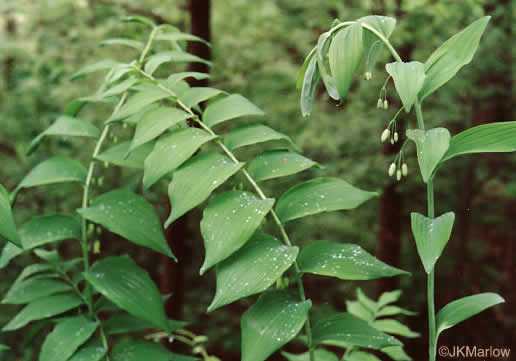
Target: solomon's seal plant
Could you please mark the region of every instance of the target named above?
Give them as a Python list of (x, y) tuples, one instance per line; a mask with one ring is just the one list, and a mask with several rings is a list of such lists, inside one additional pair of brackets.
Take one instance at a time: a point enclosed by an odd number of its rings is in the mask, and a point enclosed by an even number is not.
[[(428, 276), (427, 290), (429, 341), (429, 361), (435, 361), (437, 340), (441, 332), (488, 308), (504, 301), (498, 294), (484, 293), (459, 299), (447, 304), (435, 315), (434, 298), (434, 282), (435, 266), (451, 235), (455, 216), (452, 211), (436, 217), (434, 210), (434, 192), (433, 181), (439, 168), (449, 160), (460, 155), (485, 152), (516, 152), (516, 122), (501, 122), (476, 126), (452, 137), (447, 129), (441, 127), (425, 130), (422, 108), (423, 101), (452, 78), (465, 65), (471, 61), (490, 18), (486, 16), (477, 20), (445, 42), (431, 54), (425, 63), (401, 59), (389, 40), (396, 23), (395, 18), (380, 16), (366, 16), (355, 21), (335, 22), (331, 29), (321, 35), (317, 45), (306, 59), (297, 82), (301, 89), (301, 111), (307, 116), (310, 112), (317, 83), (321, 77), (330, 96), (342, 103), (361, 64), (365, 61), (367, 79), (371, 78), (371, 73), (381, 48), (387, 48), (395, 61), (384, 66), (389, 76), (380, 92), (378, 108), (387, 108), (386, 89), (387, 81), (392, 78), (403, 108), (409, 114), (414, 107), (416, 116), (416, 128), (406, 130), (406, 137), (415, 143), (421, 176), (427, 188), (428, 207), (426, 216), (416, 212), (411, 213), (412, 234), (425, 271)], [(396, 174), (398, 181), (409, 172), (407, 166), (402, 160), (401, 151), (388, 169), (389, 176)], [(390, 124), (380, 137), (385, 142), (391, 135)], [(394, 132), (393, 143), (398, 138)]]
[[(189, 87), (185, 78), (205, 79), (206, 73), (180, 72), (164, 75), (164, 63), (207, 62), (184, 51), (184, 41), (203, 41), (167, 25), (158, 26), (146, 18), (133, 17), (126, 20), (139, 23), (149, 34), (146, 42), (124, 38), (105, 40), (104, 44), (130, 48), (140, 53), (134, 61), (123, 63), (107, 60), (88, 66), (78, 73), (77, 77), (96, 71), (108, 70), (103, 83), (95, 94), (72, 102), (61, 117), (30, 144), (29, 153), (49, 136), (81, 136), (96, 140), (87, 166), (78, 161), (60, 156), (48, 158), (33, 168), (11, 193), (0, 187), (0, 239), (6, 243), (2, 255), (2, 266), (21, 253), (33, 252), (43, 261), (25, 268), (10, 289), (3, 302), (26, 305), (4, 328), (4, 332), (17, 330), (32, 322), (51, 319), (55, 325), (44, 341), (39, 357), (39, 361), (118, 360), (190, 360), (189, 356), (173, 354), (155, 341), (165, 337), (185, 343), (206, 360), (217, 360), (205, 351), (205, 338), (184, 329), (185, 323), (168, 319), (165, 314), (160, 293), (148, 274), (128, 256), (105, 257), (91, 263), (91, 253), (101, 252), (96, 230), (102, 227), (140, 246), (173, 258), (162, 231), (163, 224), (144, 194), (150, 188), (166, 183), (172, 211), (163, 225), (167, 227), (184, 214), (205, 203), (200, 229), (204, 242), (205, 256), (200, 275), (213, 270), (216, 274), (216, 292), (207, 312), (211, 312), (246, 297), (259, 294), (259, 299), (242, 315), (242, 361), (263, 361), (305, 329), (302, 339), (306, 345), (306, 357), (313, 361), (323, 345), (355, 345), (359, 347), (402, 352), (399, 340), (350, 313), (336, 313), (312, 326), (309, 315), (312, 304), (303, 286), (303, 274), (309, 273), (347, 280), (366, 280), (408, 274), (380, 261), (355, 244), (317, 239), (301, 250), (289, 237), (285, 225), (290, 221), (322, 212), (354, 209), (378, 194), (362, 190), (338, 178), (317, 178), (295, 185), (277, 199), (265, 194), (260, 183), (298, 173), (318, 165), (299, 153), (290, 137), (254, 120), (265, 113), (243, 96), (208, 87)], [(71, 214), (38, 215), (19, 226), (14, 221), (12, 212), (19, 192), (63, 182), (74, 182), (82, 185), (82, 201), (77, 210), (78, 216)], [(143, 170), (143, 195), (133, 192), (131, 185), (101, 193), (103, 174), (95, 178), (99, 163)], [(77, 239), (83, 254), (79, 259), (61, 259), (56, 246), (59, 241)], [(82, 120), (81, 110), (99, 103), (111, 105), (113, 110), (107, 119)], [(271, 143), (277, 146), (251, 159), (240, 159), (237, 155), (240, 148)], [(242, 117), (252, 117), (253, 121), (235, 126), (225, 134), (220, 133), (221, 125)], [(335, 80), (325, 73), (324, 80), (338, 85), (339, 95), (348, 91), (342, 82), (349, 72), (343, 72)], [(286, 271), (292, 275), (296, 292), (291, 292), (281, 279)], [(362, 26), (352, 25), (353, 33), (339, 32), (344, 39), (361, 36)], [(235, 176), (245, 179), (246, 189), (230, 186)], [(269, 219), (276, 229), (270, 234), (263, 231), (262, 224)], [(154, 329), (147, 340), (134, 337), (135, 333)], [(348, 71), (356, 71), (361, 55), (357, 52)], [(135, 128), (132, 137), (124, 139), (124, 127)], [(323, 64), (325, 51), (317, 51), (315, 59)], [(127, 333), (133, 335), (120, 341), (115, 335)], [(341, 48), (332, 46), (330, 53), (341, 53)], [(310, 72), (321, 68), (310, 62)], [(329, 46), (332, 35), (321, 46)], [(114, 141), (106, 148), (108, 138)], [(275, 283), (281, 286), (269, 291)]]

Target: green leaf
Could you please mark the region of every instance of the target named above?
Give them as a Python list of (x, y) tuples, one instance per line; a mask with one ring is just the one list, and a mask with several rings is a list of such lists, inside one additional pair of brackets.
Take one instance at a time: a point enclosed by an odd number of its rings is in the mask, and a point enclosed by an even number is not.
[(248, 167), (248, 171), (250, 175), (256, 182), (260, 182), (266, 180), (296, 174), (312, 167), (321, 167), (319, 164), (297, 153), (285, 151), (267, 151), (254, 158), (250, 163)]
[(42, 298), (30, 303), (25, 307), (6, 325), (2, 329), (2, 331), (10, 331), (18, 329), (28, 324), (29, 322), (51, 317), (65, 312), (75, 308), (82, 304), (83, 302), (81, 298), (72, 294), (58, 294)]
[(311, 243), (309, 246), (303, 248), (298, 259), (298, 264), (301, 272), (336, 277), (343, 280), (367, 280), (401, 275), (410, 273), (387, 265), (365, 251), (360, 246), (353, 244), (344, 244), (322, 240)]
[(414, 236), (418, 252), (426, 272), (431, 273), (438, 259), (441, 255), (450, 237), (455, 218), (455, 214), (453, 212), (449, 212), (438, 217), (432, 219), (412, 211), (411, 216), (412, 232)]
[(391, 334), (393, 334), (411, 338), (419, 337), (420, 335), (419, 333), (411, 331), (408, 327), (402, 324), (398, 321), (393, 319), (383, 319), (379, 320), (375, 320), (372, 324), (373, 327), (381, 331)]
[(179, 32), (170, 32), (166, 33), (162, 33), (158, 34), (155, 38), (155, 40), (168, 41), (174, 42), (181, 41), (190, 41), (201, 42), (209, 46), (210, 46), (209, 42), (197, 36), (191, 34)]
[(449, 131), (444, 128), (435, 128), (428, 130), (422, 130), (418, 129), (412, 130), (407, 130), (406, 133), (407, 137), (416, 143), (418, 160), (419, 165), (422, 177), (426, 184), (431, 178), (434, 171), (448, 149), (451, 137)]
[(361, 63), (363, 56), (363, 32), (361, 23), (356, 23), (341, 30), (336, 34), (331, 43), (328, 54), (331, 73), (335, 81), (338, 92), (340, 96), (340, 102), (342, 103), (347, 94), (353, 79)]
[(26, 188), (50, 184), (68, 182), (77, 182), (84, 184), (86, 179), (87, 171), (85, 167), (82, 164), (75, 160), (59, 156), (57, 156), (42, 162), (32, 169), (19, 184), (15, 191), (15, 193), (21, 189)]
[(254, 233), (264, 219), (267, 213), (271, 210), (274, 203), (274, 199), (260, 199), (253, 194), (248, 192), (236, 191), (229, 191), (217, 195), (208, 205), (205, 209), (203, 215), (200, 225), (206, 253), (205, 259), (200, 271), (201, 275), (205, 273), (209, 268), (227, 258), (244, 245)]
[(296, 80), (296, 89), (300, 89), (303, 83), (309, 64), (313, 58), (317, 49), (315, 46), (309, 53), (306, 57), (301, 67)]
[(75, 351), (91, 337), (99, 325), (97, 321), (92, 321), (83, 315), (79, 315), (68, 319), (62, 322), (58, 323), (52, 331), (46, 338), (42, 346), (40, 354), (39, 361), (67, 361), (75, 352)]
[(130, 153), (136, 148), (158, 137), (166, 130), (181, 123), (183, 121), (191, 117), (189, 114), (179, 109), (167, 107), (159, 107), (159, 108), (151, 110), (145, 113), (137, 124), (136, 131), (129, 149)]
[[(104, 327), (107, 333), (111, 335), (114, 334), (129, 333), (142, 331), (148, 329), (152, 329), (156, 327), (153, 324), (149, 322), (133, 316), (124, 312), (122, 313), (117, 313), (111, 316), (108, 320), (104, 322)], [(173, 320), (169, 320), (170, 332), (174, 332), (174, 331), (187, 325), (186, 322), (177, 321)]]
[(323, 212), (354, 209), (378, 194), (375, 192), (370, 192), (361, 190), (338, 178), (317, 178), (294, 186), (281, 196), (276, 205), (276, 211), (281, 221), (285, 223), (291, 220)]
[(367, 322), (373, 321), (375, 317), (375, 315), (372, 310), (371, 310), (363, 305), (358, 301), (346, 301), (346, 306), (347, 312), (354, 316), (355, 316)]
[(413, 359), (408, 355), (407, 355), (402, 346), (390, 346), (392, 347), (387, 347), (380, 350), (382, 352), (386, 354), (391, 358), (396, 361), (410, 361)]
[(403, 291), (399, 290), (392, 290), (394, 291), (383, 292), (380, 296), (377, 303), (378, 303), (378, 307), (380, 308), (388, 304), (398, 301)]
[(279, 240), (265, 233), (258, 232), (241, 248), (235, 253), (216, 267), (216, 279), (217, 285), (216, 294), (214, 299), (208, 308), (209, 312), (242, 298), (264, 291), (278, 279), (295, 261), (298, 251), (298, 247), (291, 247), (283, 245)]
[(344, 358), (343, 361), (381, 361), (379, 358), (372, 354), (366, 352), (360, 351), (355, 351), (357, 350), (353, 351)]
[(377, 312), (379, 307), (378, 306), (377, 302), (376, 302), (371, 299), (363, 292), (361, 288), (356, 288), (356, 295), (360, 304), (361, 304), (368, 309), (374, 313), (376, 313)]
[(155, 27), (155, 23), (154, 22), (151, 18), (139, 15), (133, 15), (129, 16), (126, 16), (121, 19), (122, 22), (132, 22), (150, 26), (151, 27)]
[(320, 77), (319, 70), (317, 64), (317, 56), (315, 52), (307, 57), (308, 62), (301, 85), (301, 93), (300, 104), (303, 117), (308, 116), (311, 112), (312, 107), (315, 94)]
[(224, 137), (224, 144), (231, 150), (233, 150), (244, 146), (271, 141), (283, 141), (291, 145), (296, 148), (290, 137), (278, 132), (271, 128), (262, 124), (252, 124), (239, 127), (232, 130)]
[(194, 55), (188, 53), (183, 51), (174, 50), (172, 51), (160, 52), (160, 53), (150, 56), (147, 61), (144, 68), (145, 72), (152, 75), (162, 64), (170, 62), (178, 63), (189, 62), (196, 62), (205, 64), (211, 67), (212, 63), (211, 62)]
[[(324, 349), (316, 349), (314, 353), (315, 357), (315, 360), (320, 361), (339, 361), (336, 355)], [(306, 352), (302, 354), (297, 354), (297, 355), (281, 351), (281, 355), (289, 361), (310, 361), (310, 353)]]
[(122, 120), (122, 119), (134, 114), (141, 110), (145, 107), (149, 105), (171, 96), (171, 94), (158, 86), (152, 83), (143, 83), (146, 85), (140, 84), (144, 87), (140, 91), (130, 97), (125, 104), (121, 107), (119, 111), (111, 116), (106, 122), (108, 124), (113, 122)]
[(70, 291), (73, 290), (71, 286), (58, 280), (47, 278), (40, 278), (36, 276), (23, 281), (14, 283), (1, 303), (8, 304), (23, 304), (35, 301), (37, 299), (59, 293)]
[(2, 250), (2, 252), (0, 256), (0, 269), (2, 269), (6, 267), (10, 262), (13, 259), (24, 252), (23, 248), (17, 246), (13, 243), (11, 242), (7, 242), (9, 243), (6, 243)]
[(187, 160), (204, 144), (216, 138), (216, 136), (212, 136), (203, 130), (196, 128), (189, 128), (177, 129), (161, 138), (157, 142), (153, 150), (145, 160), (145, 168), (143, 181), (144, 189), (146, 190), (168, 173), (174, 170)]
[(0, 352), (2, 352), (10, 349), (10, 347), (6, 345), (2, 344), (0, 344)]
[(425, 72), (427, 76), (419, 95), (420, 102), (421, 101), (451, 79), (461, 68), (472, 60), (478, 46), (481, 37), (490, 19), (490, 16), (486, 16), (479, 19), (471, 24), (463, 30), (453, 36), (435, 50), (425, 64)]
[(29, 250), (47, 244), (68, 239), (72, 239), (81, 240), (81, 225), (78, 219), (72, 216), (60, 214), (50, 214), (48, 215), (34, 217), (23, 225), (20, 229), (19, 232), (24, 250)]
[[(55, 277), (59, 276), (57, 274), (53, 272), (53, 266), (49, 264), (33, 264), (24, 268), (23, 270), (16, 279), (13, 284), (13, 285), (21, 282), (27, 278), (35, 274), (42, 273), (44, 273), (49, 277)], [(47, 272), (52, 272), (50, 273), (46, 273)]]
[(347, 313), (336, 313), (326, 319), (320, 321), (314, 326), (312, 331), (313, 335), (313, 341), (314, 345), (322, 344), (343, 347), (348, 347), (351, 345), (367, 348), (378, 349), (389, 346), (401, 345), (401, 342), (395, 338), (379, 331), (372, 327), (366, 322)]
[(167, 227), (175, 220), (207, 199), (213, 190), (220, 186), (243, 166), (243, 163), (235, 163), (225, 156), (213, 153), (198, 154), (192, 158), (175, 171), (171, 182), (168, 189), (169, 196), (172, 207), (171, 213), (164, 226)]
[[(17, 231), (12, 212), (8, 193), (0, 183), (0, 240), (4, 242), (8, 241), (18, 246), (22, 246), (21, 245), (20, 237)], [(11, 250), (15, 250), (14, 248), (10, 247)], [(2, 256), (3, 259), (3, 253)]]
[(115, 45), (120, 46), (129, 47), (139, 51), (140, 53), (144, 48), (144, 44), (140, 41), (132, 39), (122, 38), (114, 38), (112, 39), (108, 39), (104, 40), (99, 43), (100, 46), (111, 46)]
[(29, 146), (26, 152), (28, 156), (34, 151), (44, 138), (44, 137), (53, 135), (58, 136), (69, 136), (90, 137), (96, 139), (100, 138), (100, 132), (96, 126), (87, 121), (64, 115), (58, 118), (52, 125), (34, 139)]
[(132, 315), (143, 320), (149, 321), (158, 328), (167, 331), (169, 330), (168, 321), (164, 309), (161, 296), (158, 289), (149, 276), (147, 272), (138, 266), (127, 256), (109, 257), (96, 262), (84, 275), (85, 279), (98, 291), (105, 297)]
[(71, 80), (75, 80), (86, 75), (99, 71), (101, 71), (111, 69), (120, 63), (110, 59), (106, 59), (108, 60), (103, 60), (86, 66), (74, 74), (72, 75)]
[(377, 317), (390, 316), (401, 314), (409, 316), (413, 316), (417, 314), (418, 313), (414, 312), (395, 306), (383, 306), (376, 314)]
[(175, 258), (169, 248), (161, 227), (161, 222), (152, 205), (146, 201), (144, 197), (125, 190), (114, 190), (99, 196), (89, 208), (78, 209), (78, 212), (85, 218), (91, 221), (102, 225), (110, 231), (120, 235), (136, 244), (147, 247), (170, 257)]
[(147, 143), (135, 149), (127, 156), (131, 143), (130, 141), (125, 141), (113, 146), (97, 156), (95, 159), (101, 161), (114, 164), (118, 166), (129, 168), (144, 169), (144, 161), (151, 152), (154, 146), (154, 143)]
[(422, 87), (425, 79), (424, 64), (416, 61), (413, 61), (408, 63), (402, 62), (395, 62), (386, 64), (386, 70), (393, 79), (395, 86), (404, 106), (406, 113), (410, 112), (412, 105), (416, 103), (418, 93)]
[(129, 77), (129, 78), (125, 80), (110, 88), (100, 95), (101, 98), (105, 98), (121, 94), (130, 89), (133, 85), (137, 84), (140, 80), (137, 78), (133, 77)]
[(183, 80), (187, 78), (193, 78), (197, 80), (202, 80), (210, 78), (210, 75), (206, 73), (196, 72), (178, 72), (180, 73), (175, 73), (170, 75), (167, 79), (168, 84), (172, 84)]
[(125, 339), (117, 344), (110, 355), (110, 361), (140, 361), (144, 360), (161, 361), (194, 361), (198, 359), (192, 357), (176, 354), (169, 351), (161, 344), (143, 340), (129, 339)]
[(436, 322), (437, 336), (443, 331), (452, 327), (492, 306), (506, 302), (503, 298), (494, 293), (484, 293), (462, 298), (451, 302), (442, 308), (438, 313), (436, 318)]
[[(371, 72), (373, 71), (379, 54), (384, 45), (382, 41), (375, 34), (365, 27), (364, 28), (363, 36), (364, 44), (364, 48), (366, 60), (366, 72)], [(368, 25), (374, 29), (387, 39), (388, 39), (394, 30), (396, 23), (396, 19), (391, 17), (373, 15), (360, 18), (357, 22)]]
[(266, 114), (255, 105), (241, 95), (237, 94), (233, 94), (209, 105), (205, 110), (203, 120), (210, 127), (225, 121), (239, 117), (246, 116), (262, 116)]
[(93, 339), (88, 342), (77, 351), (68, 361), (100, 361), (107, 353), (107, 349), (103, 347), (99, 341)]
[(320, 35), (317, 46), (317, 66), (322, 79), (326, 89), (331, 98), (335, 100), (339, 100), (339, 95), (338, 91), (336, 87), (335, 80), (327, 73), (325, 65), (325, 59), (329, 48), (332, 31), (328, 31)]
[(447, 151), (440, 162), (445, 161), (460, 155), (466, 154), (490, 152), (512, 152), (516, 151), (516, 121), (500, 122), (480, 125), (466, 130), (452, 137)]
[(278, 290), (264, 293), (252, 307), (244, 313), (241, 320), (242, 338), (242, 361), (264, 361), (273, 353), (294, 338), (298, 333), (306, 322), (311, 305), (311, 300), (301, 301), (296, 297), (285, 291)]
[(223, 93), (223, 91), (214, 88), (206, 87), (192, 87), (186, 91), (179, 97), (185, 105), (189, 108), (191, 108), (196, 105), (202, 102), (212, 98)]

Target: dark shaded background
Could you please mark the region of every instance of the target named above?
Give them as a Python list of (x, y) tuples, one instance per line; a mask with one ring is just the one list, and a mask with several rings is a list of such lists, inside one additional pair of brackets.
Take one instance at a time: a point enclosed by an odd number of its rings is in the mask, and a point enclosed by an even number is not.
[[(379, 143), (380, 134), (400, 104), (393, 88), (388, 88), (390, 110), (386, 112), (375, 109), (379, 90), (385, 79), (384, 63), (390, 61), (385, 53), (370, 81), (356, 80), (347, 103), (337, 107), (320, 87), (311, 117), (301, 118), (295, 79), (305, 56), (316, 43), (319, 34), (328, 29), (333, 19), (347, 20), (370, 14), (385, 14), (399, 19), (391, 39), (403, 59), (425, 60), (438, 45), (481, 15), (493, 16), (472, 63), (459, 72), (458, 76), (423, 103), (427, 127), (445, 126), (454, 134), (472, 126), (492, 122), (514, 120), (514, 36), (514, 1), (463, 0), (329, 1), (265, 0), (254, 2), (242, 0), (198, 0), (147, 1), (71, 0), (47, 1), (9, 0), (0, 5), (0, 128), (0, 183), (11, 191), (31, 167), (52, 154), (63, 154), (87, 161), (93, 146), (88, 140), (48, 139), (34, 156), (23, 155), (31, 139), (51, 124), (71, 99), (93, 93), (101, 77), (70, 81), (70, 75), (84, 65), (105, 58), (131, 59), (132, 54), (96, 46), (102, 39), (121, 36), (144, 37), (141, 27), (122, 26), (118, 21), (121, 14), (142, 14), (211, 40), (213, 48), (191, 43), (190, 51), (214, 62), (210, 86), (245, 95), (267, 112), (267, 124), (291, 136), (307, 155), (328, 168), (265, 184), (268, 194), (277, 197), (296, 182), (316, 176), (339, 176), (365, 189), (379, 189), (383, 196), (354, 211), (319, 215), (293, 222), (287, 227), (295, 243), (302, 245), (319, 238), (359, 244), (385, 262), (412, 272), (412, 276), (363, 282), (348, 282), (313, 276), (306, 277), (307, 296), (313, 300), (315, 319), (329, 310), (345, 311), (345, 300), (354, 299), (357, 285), (372, 297), (386, 290), (402, 288), (401, 306), (418, 312), (418, 316), (401, 320), (423, 337), (403, 340), (414, 361), (426, 359), (426, 277), (419, 260), (410, 231), (410, 211), (426, 211), (426, 193), (418, 172), (413, 146), (407, 154), (410, 177), (397, 184), (385, 174), (398, 147)], [(442, 168), (436, 181), (436, 215), (453, 210), (457, 216), (452, 236), (436, 270), (436, 309), (455, 299), (480, 292), (499, 292), (507, 301), (443, 333), (438, 345), (459, 345), (509, 347), (516, 353), (515, 237), (516, 233), (516, 158), (514, 154), (487, 154), (456, 159)], [(103, 255), (129, 253), (139, 264), (146, 267), (165, 293), (174, 292), (167, 306), (170, 316), (192, 322), (191, 330), (210, 336), (209, 350), (226, 361), (239, 360), (239, 317), (254, 301), (253, 296), (208, 315), (204, 313), (215, 292), (214, 272), (201, 277), (197, 275), (204, 253), (199, 231), (200, 211), (193, 211), (165, 231), (179, 263), (174, 265), (150, 251), (135, 247), (107, 231), (101, 235)], [(80, 192), (74, 185), (34, 189), (21, 193), (15, 214), (19, 223), (33, 215), (56, 211), (73, 213), (80, 203)], [(32, 360), (40, 342), (36, 328), (30, 331), (0, 335), (1, 342), (17, 346), (18, 360)], [(99, 193), (121, 185), (138, 184), (140, 172), (111, 168), (98, 170), (97, 176), (105, 176), (105, 186), (95, 189)], [(22, 268), (35, 260), (29, 255), (18, 258), (2, 271), (0, 291), (3, 295)], [(169, 210), (165, 182), (145, 196), (153, 202), (164, 220)], [(108, 106), (85, 110), (83, 116), (100, 124), (108, 115)], [(16, 309), (3, 304), (0, 308), (0, 322), (8, 321)], [(400, 115), (400, 128), (415, 127), (415, 115)], [(60, 245), (61, 252), (72, 257), (79, 247), (71, 242)], [(119, 137), (130, 135), (120, 128)], [(163, 72), (178, 70), (172, 66)]]

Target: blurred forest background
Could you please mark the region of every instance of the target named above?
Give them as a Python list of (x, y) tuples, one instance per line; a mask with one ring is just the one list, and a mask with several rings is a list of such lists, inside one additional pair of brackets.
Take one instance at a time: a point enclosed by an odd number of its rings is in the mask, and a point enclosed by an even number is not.
[[(292, 222), (287, 226), (295, 243), (302, 244), (319, 239), (357, 243), (386, 263), (412, 272), (412, 276), (374, 281), (348, 282), (314, 276), (306, 278), (307, 295), (314, 302), (313, 314), (316, 319), (329, 310), (345, 311), (345, 301), (355, 298), (355, 287), (361, 287), (371, 298), (386, 290), (403, 289), (400, 306), (418, 312), (418, 316), (402, 320), (423, 337), (403, 340), (414, 361), (426, 359), (426, 279), (410, 230), (410, 211), (426, 213), (425, 192), (412, 145), (407, 153), (409, 176), (399, 183), (387, 176), (387, 169), (399, 145), (381, 145), (380, 134), (401, 104), (391, 84), (387, 92), (391, 107), (386, 111), (376, 109), (379, 90), (385, 80), (384, 64), (389, 60), (386, 51), (370, 81), (357, 79), (346, 103), (338, 107), (320, 87), (311, 117), (303, 118), (299, 108), (299, 91), (295, 89), (296, 76), (305, 57), (334, 19), (349, 20), (370, 14), (386, 14), (399, 20), (391, 39), (402, 58), (424, 61), (439, 44), (484, 14), (493, 16), (472, 63), (459, 72), (458, 76), (423, 104), (428, 128), (445, 125), (452, 134), (483, 123), (514, 120), (514, 46), (515, 0), (309, 0), (141, 0), (1, 0), (0, 7), (0, 183), (11, 191), (30, 168), (51, 154), (63, 154), (86, 161), (94, 146), (89, 140), (48, 139), (34, 156), (24, 156), (30, 141), (56, 119), (72, 99), (94, 93), (103, 75), (72, 81), (70, 76), (83, 66), (106, 58), (126, 60), (135, 55), (125, 49), (97, 46), (102, 39), (117, 37), (145, 38), (142, 26), (120, 24), (122, 15), (140, 14), (211, 40), (211, 49), (199, 43), (189, 45), (191, 51), (214, 62), (211, 71), (210, 86), (243, 94), (267, 112), (266, 123), (291, 136), (307, 156), (327, 166), (300, 177), (338, 176), (364, 189), (379, 190), (383, 195), (352, 212), (327, 213)], [(512, 355), (516, 352), (516, 154), (491, 154), (462, 157), (446, 165), (435, 182), (437, 214), (454, 211), (457, 217), (450, 242), (438, 264), (436, 279), (436, 305), (438, 309), (452, 300), (480, 292), (498, 292), (507, 303), (484, 312), (440, 336), (439, 345), (468, 345), (482, 347), (512, 347)], [(209, 336), (209, 351), (225, 361), (238, 360), (240, 344), (239, 317), (254, 301), (252, 297), (208, 314), (204, 313), (215, 292), (214, 272), (201, 277), (198, 273), (204, 254), (199, 228), (199, 211), (191, 213), (165, 231), (179, 263), (173, 265), (150, 250), (137, 249), (106, 230), (100, 236), (103, 254), (130, 254), (139, 264), (147, 268), (164, 293), (174, 293), (167, 305), (169, 316), (191, 322), (190, 329)], [(18, 223), (45, 212), (70, 212), (81, 203), (77, 185), (65, 185), (23, 191), (16, 206)], [(33, 360), (42, 339), (35, 328), (25, 331), (0, 335), (0, 342), (16, 346), (21, 360)], [(110, 167), (96, 172), (105, 176), (103, 187), (95, 186), (97, 194), (122, 184), (140, 190), (141, 172)], [(35, 262), (31, 255), (23, 255), (1, 270), (0, 296), (25, 265)], [(161, 183), (145, 196), (153, 201), (163, 220), (169, 211), (166, 183)], [(98, 123), (107, 117), (109, 107), (88, 107), (80, 116)], [(289, 177), (264, 187), (276, 198), (294, 182)], [(402, 113), (398, 124), (401, 137), (407, 127), (415, 127), (415, 115)], [(79, 251), (76, 243), (66, 242), (59, 246), (63, 254), (71, 256)], [(13, 316), (15, 307), (0, 306), (1, 325)], [(160, 71), (177, 71), (177, 66), (171, 66)], [(121, 138), (128, 130), (116, 129)], [(279, 353), (271, 359), (281, 360)]]

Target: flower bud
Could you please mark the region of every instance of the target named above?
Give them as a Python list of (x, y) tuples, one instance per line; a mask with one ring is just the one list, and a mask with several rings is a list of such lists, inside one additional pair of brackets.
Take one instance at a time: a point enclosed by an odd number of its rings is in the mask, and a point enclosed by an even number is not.
[(394, 142), (397, 142), (399, 138), (398, 133), (399, 132), (394, 132), (393, 138), (394, 136)]
[(372, 73), (368, 71), (368, 73), (367, 71), (364, 75), (365, 80), (371, 80), (372, 78)]
[(105, 161), (104, 162), (104, 167), (107, 168), (109, 167), (109, 162)]
[(394, 163), (392, 163), (389, 168), (388, 172), (389, 176), (393, 176), (396, 170), (396, 164)]
[(388, 102), (386, 98), (383, 102), (383, 109), (386, 110), (388, 109)]
[(384, 130), (381, 135), (381, 142), (385, 142), (390, 136), (390, 131), (388, 128)]
[(400, 181), (402, 176), (402, 174), (401, 170), (397, 170), (396, 175), (397, 181)]
[(394, 139), (391, 138), (390, 141), (390, 142), (392, 146), (395, 142)]
[(100, 241), (98, 240), (96, 240), (93, 245), (93, 253), (95, 254), (99, 254), (100, 252)]
[(383, 107), (383, 103), (381, 98), (379, 98), (377, 103), (377, 107), (378, 109), (382, 109)]
[(127, 129), (128, 125), (127, 122), (123, 122), (123, 128), (126, 129)]
[(406, 163), (405, 162), (402, 166), (402, 172), (403, 176), (405, 176), (406, 177), (408, 173), (408, 167)]

